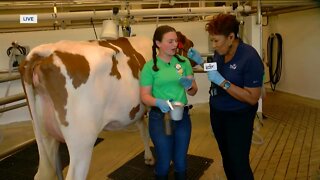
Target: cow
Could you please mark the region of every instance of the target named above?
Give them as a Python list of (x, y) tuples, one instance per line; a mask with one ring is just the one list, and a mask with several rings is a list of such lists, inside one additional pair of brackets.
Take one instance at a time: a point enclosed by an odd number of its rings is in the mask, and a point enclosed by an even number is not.
[(67, 145), (70, 157), (70, 161), (66, 179), (71, 180), (79, 180), (86, 179), (94, 145), (99, 133), (103, 130), (111, 130), (120, 129), (135, 122), (139, 129), (144, 142), (145, 152), (144, 156), (146, 164), (153, 165), (155, 161), (149, 146), (149, 136), (143, 116), (146, 109), (140, 99), (139, 92), (139, 74), (146, 61), (152, 59), (152, 40), (141, 36), (126, 38), (122, 37), (115, 40), (71, 41), (64, 40), (55, 43), (39, 45), (31, 51), (20, 65), (19, 69), (30, 112), (39, 153), (39, 167), (34, 179), (53, 179), (63, 179), (59, 165), (58, 149), (61, 142)]
[(182, 56), (187, 57), (189, 59), (192, 66), (193, 67), (197, 65), (198, 65), (195, 61), (189, 58), (187, 54), (189, 49), (194, 46), (193, 42), (189, 39), (183, 34), (179, 31), (177, 31), (177, 35), (178, 39), (177, 38), (178, 43), (177, 50), (177, 54), (181, 55)]

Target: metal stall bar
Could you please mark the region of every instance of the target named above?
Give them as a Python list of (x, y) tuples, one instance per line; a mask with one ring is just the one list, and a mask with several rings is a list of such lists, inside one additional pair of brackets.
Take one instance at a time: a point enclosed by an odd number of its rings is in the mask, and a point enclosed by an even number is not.
[(9, 156), (15, 153), (19, 150), (27, 146), (32, 144), (36, 141), (35, 138), (33, 138), (28, 140), (27, 140), (19, 144), (15, 145), (12, 147), (7, 151), (1, 154), (0, 155), (0, 161), (8, 156)]
[(25, 95), (24, 93), (20, 93), (18, 94), (2, 98), (0, 98), (0, 105), (3, 105), (17, 101), (25, 99)]
[[(0, 98), (0, 106), (8, 104), (14, 102), (25, 99), (25, 95), (24, 93), (20, 93), (18, 94), (17, 94), (10, 96), (2, 98)], [(0, 113), (1, 113), (11, 110), (19, 108), (27, 105), (27, 102), (23, 102), (18, 104), (7, 106), (3, 106), (5, 107), (0, 108)]]
[(13, 75), (9, 75), (5, 77), (0, 78), (0, 83), (11, 81), (20, 79), (20, 74), (11, 74)]
[(27, 104), (27, 102), (22, 102), (24, 103), (21, 103), (9, 106), (2, 108), (0, 108), (0, 113), (1, 113), (15, 109), (26, 106)]

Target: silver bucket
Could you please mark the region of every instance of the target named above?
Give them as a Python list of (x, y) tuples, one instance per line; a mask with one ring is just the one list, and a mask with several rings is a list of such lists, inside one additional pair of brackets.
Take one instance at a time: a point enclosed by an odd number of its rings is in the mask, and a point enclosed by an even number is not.
[(177, 121), (182, 120), (184, 111), (184, 104), (180, 102), (173, 102), (171, 103), (173, 108), (170, 112), (170, 115), (171, 119)]

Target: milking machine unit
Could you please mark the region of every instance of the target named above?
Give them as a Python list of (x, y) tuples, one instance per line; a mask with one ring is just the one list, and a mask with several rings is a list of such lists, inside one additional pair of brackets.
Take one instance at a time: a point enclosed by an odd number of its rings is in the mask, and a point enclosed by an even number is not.
[[(5, 74), (6, 72), (8, 76), (11, 76), (12, 72), (17, 71), (20, 63), (25, 57), (27, 55), (29, 48), (27, 47), (21, 46), (16, 42), (18, 41), (15, 41), (11, 43), (12, 46), (8, 48), (6, 52), (9, 57), (8, 70), (4, 70)], [(11, 83), (11, 81), (8, 81), (7, 87), (5, 92), (4, 97), (7, 97), (9, 94)], [(5, 108), (5, 105), (3, 105), (3, 108)], [(2, 115), (1, 113), (0, 116)]]
[[(8, 78), (10, 75), (11, 77), (12, 72), (17, 71), (21, 61), (24, 59), (27, 54), (29, 50), (29, 47), (26, 47), (19, 45), (17, 41), (13, 41), (11, 44), (11, 46), (6, 50), (6, 54), (9, 56), (8, 69), (4, 70), (3, 69), (3, 73), (7, 73)], [(8, 81), (7, 83), (7, 87), (5, 91), (4, 98), (8, 97), (9, 95), (11, 85), (11, 81)], [(1, 131), (0, 132), (0, 143), (3, 139), (3, 137)], [(7, 104), (2, 105), (1, 109), (3, 109), (7, 106), (6, 105)], [(4, 113), (0, 113), (0, 118), (3, 114)]]
[(24, 59), (28, 52), (29, 47), (26, 47), (19, 45), (17, 41), (13, 41), (11, 45), (12, 46), (8, 48), (6, 52), (10, 59), (9, 58), (9, 63), (8, 70), (10, 74), (12, 70), (16, 70), (18, 67), (21, 61)]
[(130, 37), (131, 35), (131, 26), (130, 26), (132, 19), (133, 21), (133, 16), (130, 15), (130, 12), (129, 1), (126, 1), (126, 4), (127, 16), (121, 19), (121, 25), (122, 29), (123, 37)]

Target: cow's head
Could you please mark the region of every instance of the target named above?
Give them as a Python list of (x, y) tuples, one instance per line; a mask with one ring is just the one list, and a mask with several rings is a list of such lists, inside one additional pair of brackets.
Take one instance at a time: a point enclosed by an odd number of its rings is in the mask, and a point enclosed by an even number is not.
[(190, 48), (194, 46), (193, 42), (184, 35), (179, 31), (175, 32), (177, 33), (178, 41), (177, 54), (178, 54), (182, 56), (187, 57), (190, 61), (192, 66), (198, 65), (192, 60), (193, 59), (188, 58), (187, 54), (189, 49)]

